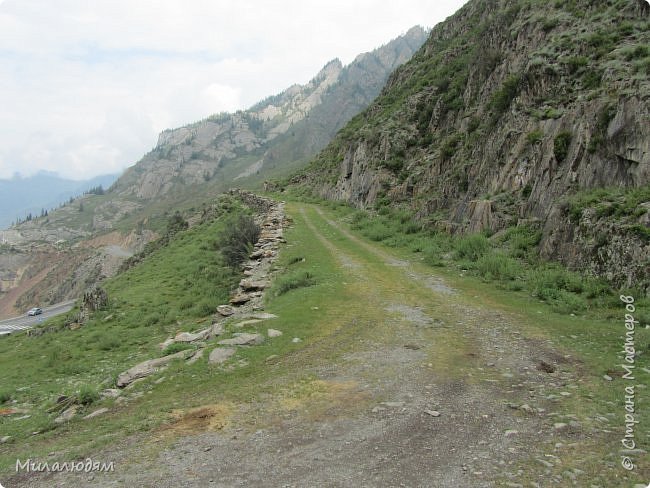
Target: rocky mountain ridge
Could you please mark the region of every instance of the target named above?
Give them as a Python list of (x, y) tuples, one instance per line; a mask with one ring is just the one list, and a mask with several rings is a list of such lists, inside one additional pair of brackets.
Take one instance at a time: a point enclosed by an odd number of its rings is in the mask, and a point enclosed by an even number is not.
[(608, 204), (623, 208), (627, 193), (650, 186), (650, 91), (649, 6), (644, 0), (604, 2), (513, 2), (473, 0), (436, 28), (420, 51), (392, 75), (382, 93), (366, 110), (352, 120), (304, 172), (292, 179), (293, 184), (308, 186), (324, 197), (349, 202), (360, 207), (390, 205), (408, 207), (423, 222), (451, 232), (498, 232), (512, 225), (533, 225), (543, 229), (541, 255), (608, 278), (618, 286), (639, 286), (648, 290), (650, 250), (646, 190), (612, 222), (605, 210), (597, 211), (599, 223), (586, 206), (570, 217), (573, 199), (602, 188), (620, 188), (624, 192)]
[(192, 213), (205, 202), (232, 186), (261, 186), (266, 176), (278, 172), (287, 174), (304, 164), (334, 136), (335, 132), (376, 97), (392, 70), (409, 59), (426, 39), (426, 32), (420, 27), (414, 27), (402, 36), (371, 52), (360, 55), (346, 67), (337, 59), (331, 61), (307, 84), (293, 86), (256, 104), (248, 110), (214, 115), (195, 123), (161, 132), (155, 148), (129, 169), (103, 195), (85, 195), (43, 217), (20, 224), (3, 233), (3, 246), (0, 250), (0, 314), (10, 316), (29, 307), (75, 297), (104, 277), (110, 276), (119, 268), (120, 260), (138, 252), (164, 228), (169, 215), (180, 208)]
[[(406, 34), (371, 52), (360, 55), (349, 65), (344, 67), (338, 58), (328, 62), (316, 76), (305, 85), (293, 85), (281, 93), (263, 100), (247, 110), (229, 114), (217, 114), (197, 123), (161, 133), (155, 148), (118, 180), (113, 190), (117, 195), (145, 200), (159, 197), (183, 185), (203, 185), (213, 181), (227, 183), (263, 172), (270, 166), (289, 165), (312, 156), (323, 147), (340, 127), (369, 103), (379, 92), (389, 74), (398, 66), (408, 60), (424, 41), (426, 33), (421, 27), (413, 27)], [(281, 149), (274, 145), (275, 141), (283, 143)]]

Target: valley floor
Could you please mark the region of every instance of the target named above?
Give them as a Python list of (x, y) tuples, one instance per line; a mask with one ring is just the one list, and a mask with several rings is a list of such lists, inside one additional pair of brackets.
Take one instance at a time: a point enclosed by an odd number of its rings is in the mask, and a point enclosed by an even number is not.
[[(22, 473), (7, 480), (6, 487), (100, 486), (185, 487), (277, 486), (462, 487), (630, 486), (650, 480), (646, 453), (634, 453), (637, 470), (628, 473), (620, 465), (623, 388), (620, 377), (603, 386), (602, 371), (593, 371), (589, 361), (556, 337), (547, 323), (556, 319), (537, 301), (529, 300), (526, 311), (500, 301), (492, 295), (478, 296), (480, 287), (446, 271), (437, 272), (409, 257), (358, 237), (325, 208), (301, 203), (287, 203), (286, 210), (294, 222), (282, 254), (305, 259), (303, 266), (315, 275), (316, 284), (270, 300), (268, 309), (279, 316), (271, 326), (283, 330), (288, 341), (294, 336), (286, 319), (290, 314), (311, 327), (298, 346), (286, 354), (243, 367), (262, 367), (270, 369), (254, 398), (228, 397), (214, 391), (214, 403), (198, 406), (176, 422), (127, 438), (89, 457), (116, 463), (113, 473), (39, 475)], [(589, 330), (576, 318), (578, 334)], [(611, 388), (611, 396), (602, 397), (602, 388)], [(640, 439), (649, 426), (638, 425)], [(611, 367), (618, 367), (618, 359), (613, 356)]]

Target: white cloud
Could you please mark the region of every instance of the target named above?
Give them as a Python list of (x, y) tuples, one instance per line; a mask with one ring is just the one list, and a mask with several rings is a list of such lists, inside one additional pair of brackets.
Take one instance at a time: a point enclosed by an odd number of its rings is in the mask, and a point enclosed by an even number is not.
[(371, 50), (417, 24), (432, 26), (461, 6), (464, 0), (381, 2), (377, 0), (284, 1), (186, 0), (105, 0), (90, 2), (79, 0), (0, 0), (0, 177), (10, 177), (16, 172), (26, 175), (42, 170), (56, 171), (67, 177), (80, 178), (119, 170), (133, 163), (156, 143), (158, 131), (192, 122), (217, 112), (244, 108), (295, 83), (305, 83), (328, 61), (337, 56), (346, 64), (361, 52)]

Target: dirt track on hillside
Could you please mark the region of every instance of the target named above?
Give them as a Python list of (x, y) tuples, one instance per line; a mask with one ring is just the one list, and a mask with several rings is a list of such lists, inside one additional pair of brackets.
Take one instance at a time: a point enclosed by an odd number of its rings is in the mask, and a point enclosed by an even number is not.
[[(470, 300), (433, 275), (358, 238), (310, 207), (292, 216), (304, 222), (323, 245), (323, 251), (332, 253), (344, 268), (351, 287), (365, 296), (364, 306), (382, 312), (382, 322), (371, 324), (350, 316), (344, 351), (335, 362), (321, 363), (308, 371), (314, 379), (308, 386), (317, 392), (280, 409), (275, 397), (227, 408), (229, 417), (218, 431), (200, 431), (226, 408), (213, 406), (189, 418), (190, 427), (174, 431), (175, 441), (154, 458), (137, 456), (139, 442), (149, 442), (144, 435), (94, 456), (115, 461), (117, 471), (107, 474), (24, 476), (15, 479), (21, 486), (36, 487), (72, 486), (213, 487), (407, 486), (411, 487), (580, 486), (581, 471), (562, 466), (561, 446), (581, 441), (588, 435), (578, 423), (553, 428), (553, 407), (572, 391), (577, 368), (564, 368), (572, 361), (545, 340), (525, 338), (517, 326), (518, 318), (501, 311), (472, 305)], [(557, 369), (552, 374), (539, 369), (541, 361)], [(525, 472), (519, 468), (521, 462), (530, 467)]]

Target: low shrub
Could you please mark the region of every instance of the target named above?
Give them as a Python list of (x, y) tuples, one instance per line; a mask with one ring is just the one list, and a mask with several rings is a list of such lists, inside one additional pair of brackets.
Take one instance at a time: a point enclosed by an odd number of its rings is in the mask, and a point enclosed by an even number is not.
[(245, 215), (241, 215), (227, 223), (217, 243), (226, 264), (232, 268), (238, 268), (244, 260), (248, 258), (254, 244), (258, 239), (260, 232), (260, 228), (251, 216)]
[(394, 231), (386, 226), (383, 222), (378, 221), (374, 221), (362, 231), (366, 236), (370, 239), (377, 242), (383, 241), (393, 235)]
[(500, 89), (499, 89), (494, 93), (490, 102), (490, 106), (494, 109), (495, 113), (499, 116), (509, 109), (512, 102), (519, 92), (522, 78), (519, 74), (509, 76), (504, 82)]
[(585, 299), (575, 293), (564, 291), (566, 290), (560, 290), (557, 297), (550, 302), (554, 311), (560, 313), (566, 314), (579, 312), (584, 310), (588, 307)]
[(289, 266), (297, 263), (305, 261), (305, 258), (302, 256), (294, 256), (288, 260), (287, 265), (289, 265)]
[(196, 348), (193, 345), (188, 343), (178, 342), (180, 343), (173, 343), (163, 349), (161, 353), (161, 357), (167, 356), (182, 351)]
[(527, 140), (529, 144), (533, 145), (538, 143), (541, 142), (544, 134), (541, 130), (535, 130), (527, 134)]
[(555, 158), (559, 163), (563, 162), (566, 158), (572, 137), (571, 133), (566, 131), (562, 131), (556, 136), (554, 140), (554, 154)]
[(540, 231), (529, 226), (518, 226), (516, 227), (512, 227), (506, 230), (503, 239), (508, 246), (510, 256), (518, 258), (524, 258), (538, 245), (541, 238), (541, 233)]
[(83, 385), (78, 391), (76, 395), (78, 402), (83, 405), (89, 405), (99, 400), (100, 396), (96, 388), (92, 387), (88, 385)]
[(148, 327), (153, 326), (157, 324), (162, 322), (163, 318), (162, 314), (159, 312), (155, 312), (148, 315), (143, 319), (142, 324), (143, 325)]
[(204, 299), (200, 301), (193, 307), (192, 314), (197, 317), (204, 317), (213, 314), (216, 310), (219, 304), (214, 302), (216, 301), (209, 299)]
[(456, 259), (466, 259), (472, 261), (476, 261), (490, 250), (490, 243), (487, 237), (481, 234), (473, 234), (461, 238), (456, 242), (454, 255)]
[(480, 276), (487, 280), (513, 280), (522, 274), (522, 267), (518, 261), (502, 254), (488, 254), (479, 258), (476, 264), (476, 268)]

